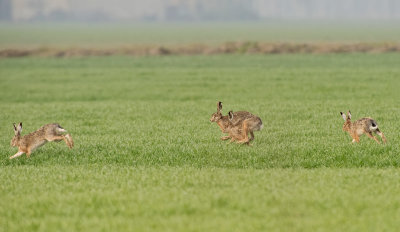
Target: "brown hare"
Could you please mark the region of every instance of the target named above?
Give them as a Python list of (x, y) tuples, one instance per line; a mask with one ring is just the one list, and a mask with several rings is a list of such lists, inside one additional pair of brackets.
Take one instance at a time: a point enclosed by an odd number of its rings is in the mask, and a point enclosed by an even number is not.
[[(229, 120), (228, 115), (224, 116), (223, 116), (221, 112), (222, 108), (222, 102), (218, 102), (217, 105), (217, 112), (212, 114), (210, 120), (210, 122), (216, 122), (219, 127), (220, 127), (222, 133), (229, 133), (230, 127), (231, 129), (230, 125), (232, 125), (232, 121)], [(250, 116), (250, 112), (240, 111), (238, 112), (232, 113), (236, 116), (235, 119), (242, 119)], [(225, 136), (221, 137), (221, 140), (226, 140), (232, 138), (229, 136)]]
[(14, 131), (15, 135), (11, 141), (11, 147), (18, 147), (18, 152), (14, 155), (9, 158), (12, 159), (20, 156), (25, 153), (29, 159), (31, 153), (37, 148), (43, 145), (48, 142), (53, 141), (59, 141), (64, 140), (68, 147), (71, 148), (75, 145), (70, 134), (65, 135), (62, 133), (68, 132), (57, 123), (49, 124), (43, 126), (37, 130), (25, 136), (21, 136), (22, 127), (22, 123), (19, 123), (17, 127), (14, 122)]
[[(229, 115), (223, 116), (221, 112), (222, 106), (222, 102), (217, 102), (217, 112), (212, 115), (210, 121), (212, 122), (216, 122), (220, 128), (223, 133), (227, 133), (230, 135), (221, 137), (221, 140), (231, 139), (231, 142), (235, 141), (249, 144), (249, 141), (253, 140), (254, 136), (253, 131), (254, 127), (250, 126), (249, 128), (249, 123), (253, 121), (257, 117), (249, 112), (245, 111), (241, 111), (235, 112), (230, 111)], [(248, 137), (248, 133), (252, 136), (250, 140)], [(258, 130), (262, 128), (262, 123), (260, 119), (261, 124)], [(242, 123), (246, 121), (246, 124)], [(246, 127), (244, 128), (244, 124)]]
[(375, 140), (378, 144), (380, 143), (378, 140), (372, 133), (373, 132), (379, 135), (382, 139), (384, 143), (386, 143), (386, 139), (384, 135), (379, 129), (377, 123), (374, 119), (370, 118), (362, 118), (354, 122), (351, 122), (351, 113), (349, 110), (346, 118), (346, 114), (342, 112), (340, 112), (341, 115), (345, 122), (344, 121), (343, 127), (343, 131), (347, 131), (353, 139), (352, 142), (359, 142), (359, 136), (360, 136), (365, 133), (370, 138)]
[[(243, 132), (242, 124), (243, 120), (239, 121), (239, 120), (234, 121), (234, 117), (235, 117), (233, 112), (232, 110), (228, 112), (228, 116), (229, 122), (226, 131), (228, 132), (229, 136), (231, 139), (230, 143), (234, 141), (238, 142), (244, 139)], [(236, 125), (239, 124), (241, 125)]]
[[(228, 114), (228, 117), (230, 121), (230, 126), (229, 124), (230, 132), (230, 136), (232, 137), (240, 143), (245, 143), (249, 145), (250, 141), (254, 140), (255, 137), (253, 132), (256, 131), (260, 131), (263, 127), (262, 121), (259, 117), (255, 115), (251, 115), (245, 118), (234, 121), (235, 116), (236, 117), (231, 110)], [(251, 137), (249, 138), (248, 136), (249, 132)]]

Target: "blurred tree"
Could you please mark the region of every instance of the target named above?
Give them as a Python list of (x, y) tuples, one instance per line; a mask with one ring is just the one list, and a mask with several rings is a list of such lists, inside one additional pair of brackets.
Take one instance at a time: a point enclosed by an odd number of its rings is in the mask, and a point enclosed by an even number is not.
[(241, 1), (243, 0), (218, 0), (210, 2), (211, 1), (191, 0), (176, 0), (167, 4), (164, 9), (165, 20), (204, 20), (208, 21), (215, 20), (228, 20), (248, 20), (257, 19), (258, 15), (254, 7), (253, 0)]
[(0, 20), (3, 21), (11, 21), (12, 19), (12, 1), (10, 0), (0, 0)]

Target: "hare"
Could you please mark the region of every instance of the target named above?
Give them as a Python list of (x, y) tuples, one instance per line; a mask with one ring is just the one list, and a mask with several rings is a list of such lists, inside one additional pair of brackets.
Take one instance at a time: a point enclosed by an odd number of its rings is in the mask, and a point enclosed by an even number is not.
[(228, 112), (228, 116), (229, 122), (226, 130), (229, 134), (229, 136), (231, 139), (230, 143), (234, 141), (238, 142), (244, 139), (243, 132), (242, 124), (243, 120), (236, 120), (236, 122), (234, 121), (234, 117), (235, 117), (233, 112), (232, 110)]
[(64, 140), (68, 147), (71, 148), (75, 145), (70, 134), (62, 134), (67, 131), (58, 124), (57, 123), (49, 124), (43, 126), (34, 132), (24, 136), (21, 136), (22, 126), (22, 121), (17, 126), (13, 123), (15, 135), (11, 141), (11, 147), (18, 147), (18, 152), (14, 155), (9, 158), (12, 159), (20, 156), (25, 153), (29, 159), (31, 153), (37, 148), (41, 146), (50, 141), (59, 141)]
[[(218, 102), (217, 105), (217, 112), (212, 114), (210, 120), (210, 122), (216, 122), (217, 124), (220, 128), (222, 133), (229, 133), (231, 126), (233, 123), (237, 123), (237, 121), (250, 116), (251, 115), (250, 113), (245, 111), (241, 111), (233, 113), (234, 116), (236, 121), (233, 122), (229, 120), (228, 116), (223, 116), (221, 112), (222, 106), (222, 102)], [(231, 138), (231, 136), (225, 136), (221, 137), (221, 140), (226, 140)]]
[(374, 139), (379, 145), (380, 143), (377, 139), (372, 133), (373, 132), (374, 132), (379, 135), (382, 139), (384, 143), (386, 143), (386, 139), (384, 135), (379, 129), (377, 123), (374, 119), (370, 118), (362, 118), (354, 122), (351, 122), (351, 113), (349, 110), (346, 118), (346, 114), (342, 112), (340, 112), (341, 115), (345, 122), (344, 121), (343, 127), (343, 131), (347, 131), (350, 135), (353, 138), (352, 143), (357, 142), (359, 142), (359, 136), (360, 136), (365, 133), (369, 138)]
[[(234, 121), (235, 116), (231, 110), (228, 114), (228, 115), (230, 122), (229, 129), (230, 127), (230, 135), (231, 137), (236, 139), (240, 143), (244, 143), (249, 144), (250, 141), (254, 140), (255, 137), (253, 131), (259, 131), (263, 128), (263, 124), (261, 118), (255, 115), (251, 115), (245, 118), (238, 120)], [(249, 139), (248, 135), (250, 133), (251, 137)]]
[[(221, 112), (222, 106), (222, 102), (217, 102), (217, 112), (212, 115), (210, 121), (212, 122), (216, 122), (220, 128), (223, 133), (227, 133), (230, 135), (221, 137), (221, 140), (231, 139), (231, 143), (236, 140), (237, 142), (249, 144), (249, 140), (250, 141), (254, 139), (254, 135), (253, 130), (259, 130), (262, 128), (262, 124), (261, 119), (247, 111), (243, 111), (233, 112), (231, 110), (227, 116), (223, 116)], [(258, 127), (253, 125), (255, 121), (259, 121)], [(252, 134), (251, 135), (251, 139), (248, 138), (248, 133)]]

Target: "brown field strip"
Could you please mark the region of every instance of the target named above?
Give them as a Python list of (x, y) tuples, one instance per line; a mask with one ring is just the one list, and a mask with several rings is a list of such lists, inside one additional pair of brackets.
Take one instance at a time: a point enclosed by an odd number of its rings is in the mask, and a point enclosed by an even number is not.
[(393, 53), (400, 52), (400, 43), (387, 42), (367, 43), (290, 43), (246, 42), (227, 42), (217, 46), (213, 46), (201, 44), (180, 45), (170, 45), (166, 46), (156, 45), (138, 45), (113, 48), (67, 48), (45, 47), (33, 49), (27, 49), (9, 48), (0, 50), (0, 57), (20, 57), (31, 56), (54, 57), (94, 56), (126, 55), (133, 56), (147, 56), (170, 55), (199, 55), (222, 54), (293, 54), (297, 53), (304, 54), (318, 54), (341, 53)]

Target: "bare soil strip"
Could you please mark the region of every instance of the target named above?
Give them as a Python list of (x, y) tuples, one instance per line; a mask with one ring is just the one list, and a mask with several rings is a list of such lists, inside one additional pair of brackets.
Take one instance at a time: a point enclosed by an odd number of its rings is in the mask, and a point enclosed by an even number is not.
[(10, 48), (0, 50), (0, 57), (19, 57), (32, 56), (55, 57), (93, 56), (127, 55), (134, 56), (149, 56), (172, 55), (199, 55), (222, 54), (293, 54), (297, 53), (304, 54), (318, 54), (341, 53), (395, 53), (400, 52), (400, 43), (387, 42), (373, 43), (290, 43), (246, 42), (227, 42), (217, 46), (213, 46), (201, 44), (180, 45), (171, 45), (167, 46), (155, 45), (137, 45), (114, 48), (69, 48), (67, 49), (63, 48), (45, 47), (33, 49), (26, 49)]

